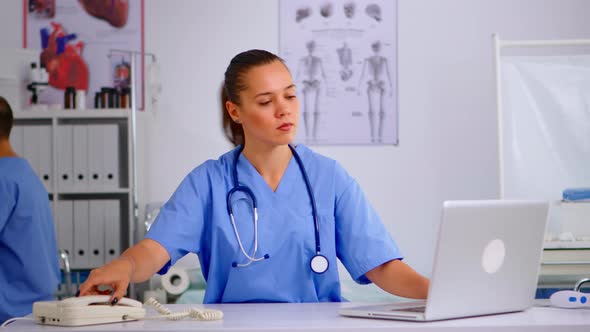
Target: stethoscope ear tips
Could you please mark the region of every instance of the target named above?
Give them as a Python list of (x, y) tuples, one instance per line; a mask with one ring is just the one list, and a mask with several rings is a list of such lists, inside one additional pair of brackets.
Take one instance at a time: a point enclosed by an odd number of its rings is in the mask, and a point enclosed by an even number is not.
[(260, 261), (264, 259), (269, 259), (270, 257), (270, 255), (269, 254), (265, 254), (262, 258), (257, 258), (256, 260), (252, 260), (248, 263), (247, 264), (243, 264), (241, 265), (236, 262), (232, 262), (232, 265), (230, 265), (234, 268), (239, 267), (244, 267), (249, 265), (253, 262), (256, 261)]

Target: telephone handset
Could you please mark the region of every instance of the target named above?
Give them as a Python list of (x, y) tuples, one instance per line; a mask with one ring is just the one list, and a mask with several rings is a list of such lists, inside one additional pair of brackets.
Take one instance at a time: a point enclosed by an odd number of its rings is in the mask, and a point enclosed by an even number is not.
[[(110, 305), (110, 295), (93, 295), (91, 296), (85, 296), (68, 298), (58, 302), (57, 305), (60, 307), (74, 307), (78, 306), (99, 305)], [(121, 298), (116, 305), (120, 305), (124, 306), (142, 308), (143, 306), (141, 302), (132, 299), (126, 298)]]
[(219, 320), (223, 318), (223, 312), (218, 310), (190, 308), (184, 312), (173, 313), (156, 300), (151, 298), (146, 301), (146, 305), (152, 306), (162, 316), (152, 316), (146, 317), (146, 311), (142, 303), (132, 299), (126, 298), (121, 298), (116, 305), (110, 305), (110, 295), (94, 295), (69, 298), (61, 301), (51, 301), (35, 302), (33, 305), (33, 315), (38, 324), (65, 326), (79, 326), (149, 319), (157, 319), (164, 318), (170, 320), (177, 320), (190, 317), (199, 320)]

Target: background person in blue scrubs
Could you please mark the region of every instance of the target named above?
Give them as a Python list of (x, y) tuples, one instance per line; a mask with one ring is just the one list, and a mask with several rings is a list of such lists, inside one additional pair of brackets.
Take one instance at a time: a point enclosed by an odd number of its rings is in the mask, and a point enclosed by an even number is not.
[(49, 203), (48, 194), (43, 185), (26, 160), (17, 156), (8, 142), (13, 123), (13, 113), (7, 101), (0, 96), (0, 323), (12, 317), (19, 317), (32, 313), (32, 302), (52, 300), (58, 285), (59, 272), (58, 254), (54, 226)]
[[(97, 286), (107, 284), (115, 289), (110, 301), (116, 302), (125, 292), (129, 283), (145, 281), (156, 272), (163, 273), (180, 258), (192, 251), (198, 255), (207, 286), (204, 302), (297, 302), (342, 301), (337, 265), (338, 258), (358, 283), (374, 283), (391, 294), (413, 298), (426, 298), (429, 281), (402, 262), (401, 253), (357, 183), (336, 161), (320, 155), (301, 144), (292, 149), (289, 145), (295, 137), (299, 119), (299, 103), (291, 75), (281, 59), (271, 53), (260, 50), (249, 50), (234, 57), (226, 71), (222, 93), (223, 123), (226, 136), (238, 147), (215, 160), (210, 160), (197, 167), (184, 179), (168, 202), (163, 207), (144, 240), (124, 252), (119, 259), (92, 271), (80, 290), (81, 295), (100, 293)], [(327, 259), (330, 267), (323, 273), (313, 272), (309, 262), (316, 253), (316, 234), (321, 242), (321, 255)], [(236, 185), (236, 175), (238, 184), (251, 190), (251, 196), (240, 190), (228, 198), (228, 194)], [(258, 224), (254, 222), (253, 196), (257, 200)], [(235, 225), (230, 218), (227, 200), (235, 218)], [(305, 175), (309, 180), (311, 194), (305, 180)], [(314, 214), (319, 221), (317, 233)], [(312, 206), (313, 200), (317, 207), (315, 215)]]

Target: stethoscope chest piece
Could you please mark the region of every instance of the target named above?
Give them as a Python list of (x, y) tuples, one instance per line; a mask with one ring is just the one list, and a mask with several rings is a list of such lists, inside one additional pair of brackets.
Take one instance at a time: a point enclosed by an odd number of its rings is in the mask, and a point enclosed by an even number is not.
[(326, 272), (329, 266), (329, 262), (326, 257), (320, 254), (316, 254), (310, 261), (310, 266), (313, 272), (320, 274)]

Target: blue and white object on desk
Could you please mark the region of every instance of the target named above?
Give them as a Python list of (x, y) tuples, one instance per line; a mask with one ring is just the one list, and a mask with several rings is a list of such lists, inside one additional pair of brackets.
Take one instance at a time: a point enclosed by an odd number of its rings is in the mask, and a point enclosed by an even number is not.
[(590, 307), (590, 294), (571, 290), (565, 290), (553, 293), (550, 298), (550, 303), (554, 306), (562, 308), (575, 308)]
[(572, 201), (589, 200), (590, 202), (590, 187), (586, 188), (573, 188), (565, 189), (562, 194), (562, 197), (564, 201)]

